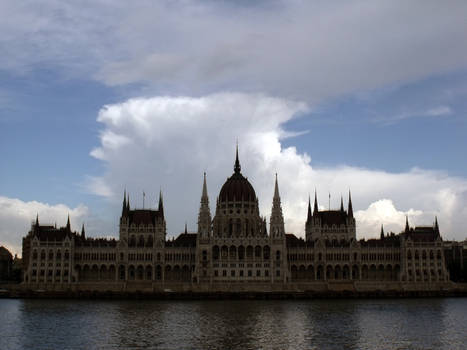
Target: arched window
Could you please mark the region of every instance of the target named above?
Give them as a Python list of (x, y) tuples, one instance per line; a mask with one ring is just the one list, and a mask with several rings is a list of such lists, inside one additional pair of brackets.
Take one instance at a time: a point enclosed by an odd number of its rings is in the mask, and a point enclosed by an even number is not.
[(264, 246), (263, 249), (263, 257), (266, 261), (267, 260), (270, 258), (270, 247), (268, 246)]
[(212, 248), (212, 256), (213, 260), (218, 260), (219, 258), (219, 248), (217, 245)]
[(261, 248), (260, 246), (256, 246), (255, 249), (255, 257), (257, 258), (261, 258)]
[(49, 257), (48, 258), (49, 260), (53, 260), (54, 254), (52, 250), (50, 250), (49, 253)]
[(147, 240), (147, 247), (153, 247), (153, 237), (151, 236), (149, 236)]
[(229, 237), (233, 236), (232, 235), (233, 228), (233, 224), (232, 219), (229, 219)]
[(70, 251), (66, 250), (64, 256), (65, 260), (68, 260), (69, 258), (69, 252)]
[(247, 219), (245, 219), (245, 231), (247, 237), (249, 233), (249, 220)]
[(236, 223), (236, 235), (240, 235), (241, 233), (241, 222), (240, 218), (237, 218)]
[(60, 250), (58, 250), (56, 255), (56, 259), (59, 260), (61, 260), (61, 254)]
[(238, 249), (238, 259), (243, 260), (245, 255), (245, 250), (244, 246), (239, 246)]
[(412, 260), (412, 252), (409, 250), (407, 253), (407, 258), (408, 260)]
[(278, 249), (276, 252), (276, 260), (280, 260), (281, 258), (281, 253)]
[(141, 235), (139, 238), (138, 245), (138, 247), (144, 247), (144, 236)]
[(37, 250), (34, 250), (33, 253), (33, 260), (37, 260), (38, 256)]

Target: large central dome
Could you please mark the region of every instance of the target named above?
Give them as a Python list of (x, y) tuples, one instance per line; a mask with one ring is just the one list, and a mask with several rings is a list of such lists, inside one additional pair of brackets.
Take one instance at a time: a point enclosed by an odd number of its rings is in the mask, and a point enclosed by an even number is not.
[(240, 164), (238, 157), (238, 148), (236, 154), (236, 159), (234, 167), (234, 174), (229, 178), (227, 180), (222, 187), (219, 196), (219, 202), (238, 201), (256, 201), (256, 195), (252, 185), (250, 183), (241, 173), (241, 169)]

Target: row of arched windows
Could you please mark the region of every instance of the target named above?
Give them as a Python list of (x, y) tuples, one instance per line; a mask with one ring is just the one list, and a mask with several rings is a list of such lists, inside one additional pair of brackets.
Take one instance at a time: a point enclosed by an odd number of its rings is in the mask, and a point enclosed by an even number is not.
[[(271, 251), (270, 247), (266, 245), (262, 247), (258, 245), (254, 247), (250, 245), (245, 248), (243, 245), (237, 246), (239, 247), (233, 245), (229, 247), (225, 245), (221, 247), (215, 245), (212, 249), (212, 256), (213, 260), (227, 260), (260, 259), (269, 260), (271, 256)], [(281, 259), (281, 253), (278, 249), (275, 254), (276, 261)]]
[[(429, 250), (429, 252), (428, 254), (426, 250), (422, 250), (421, 254), (421, 258), (425, 260), (429, 255), (429, 259), (432, 260), (433, 260), (435, 255), (434, 250)], [(420, 255), (419, 250), (415, 250), (413, 254), (415, 260), (419, 260), (420, 259)], [(412, 260), (412, 251), (410, 250), (408, 250), (407, 254), (407, 258), (408, 260)], [(441, 259), (442, 255), (441, 254), (441, 250), (437, 250), (436, 253), (436, 257), (437, 259)]]
[[(48, 256), (48, 260), (53, 260), (55, 256), (56, 261), (57, 260), (61, 260), (62, 258), (62, 254), (60, 250), (58, 250), (55, 254), (53, 250), (49, 250)], [(42, 249), (40, 255), (40, 260), (46, 260), (46, 250)], [(33, 250), (32, 258), (33, 260), (37, 260), (38, 258), (38, 254), (37, 250)], [(67, 249), (64, 254), (64, 259), (67, 260), (70, 258), (69, 252)]]
[(132, 235), (129, 240), (128, 242), (128, 246), (131, 247), (153, 247), (154, 243), (154, 240), (152, 236), (151, 235), (146, 238), (148, 239), (145, 239), (143, 235), (139, 235), (138, 240), (135, 235)]

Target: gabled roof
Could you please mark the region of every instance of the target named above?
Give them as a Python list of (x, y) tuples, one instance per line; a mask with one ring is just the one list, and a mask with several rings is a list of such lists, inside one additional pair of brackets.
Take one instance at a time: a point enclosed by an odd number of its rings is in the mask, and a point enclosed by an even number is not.
[(128, 212), (129, 222), (131, 224), (133, 223), (137, 225), (141, 224), (146, 225), (152, 224), (154, 225), (156, 221), (156, 219), (161, 218), (163, 218), (163, 214), (162, 211), (158, 210), (144, 209), (134, 209), (136, 210), (131, 210)]
[(53, 226), (44, 225), (44, 226), (39, 225), (39, 226), (35, 225), (33, 229), (33, 236), (35, 236), (41, 241), (63, 241), (67, 237), (71, 238), (74, 235), (77, 233), (71, 232), (67, 227), (56, 228)]
[(329, 210), (327, 211), (318, 211), (317, 213), (313, 214), (314, 217), (318, 217), (321, 221), (321, 224), (330, 226), (334, 225), (338, 226), (342, 224), (345, 225), (348, 214), (344, 211), (338, 210)]
[(412, 228), (408, 231), (404, 232), (405, 237), (417, 242), (432, 242), (437, 240), (440, 235), (439, 236), (439, 231), (437, 231), (435, 227), (429, 226), (417, 226), (419, 227)]
[(167, 241), (165, 245), (171, 247), (169, 246), (176, 247), (194, 247), (196, 246), (197, 238), (197, 234), (195, 233), (183, 233), (178, 236), (178, 237), (171, 241)]

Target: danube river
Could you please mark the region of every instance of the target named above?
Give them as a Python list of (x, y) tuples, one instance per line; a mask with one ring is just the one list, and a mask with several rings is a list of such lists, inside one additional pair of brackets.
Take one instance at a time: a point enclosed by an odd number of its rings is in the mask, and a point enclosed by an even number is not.
[(0, 349), (187, 349), (467, 349), (467, 298), (432, 298), (426, 299), (369, 299), (347, 300), (291, 300), (265, 301), (261, 300), (201, 301), (99, 301), (80, 300), (18, 300), (0, 299)]

